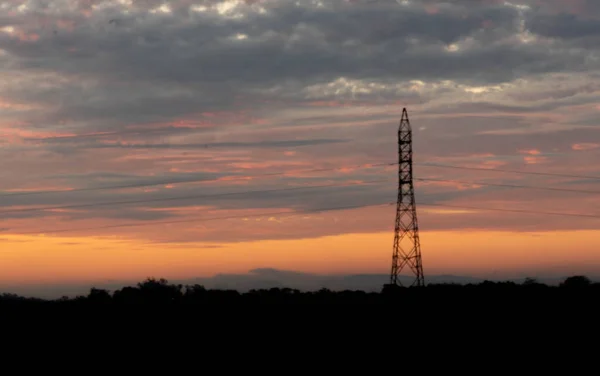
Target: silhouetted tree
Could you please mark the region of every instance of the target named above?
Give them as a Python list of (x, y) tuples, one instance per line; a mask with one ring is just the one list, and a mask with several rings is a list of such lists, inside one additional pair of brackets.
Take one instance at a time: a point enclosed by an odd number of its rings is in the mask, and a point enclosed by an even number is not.
[(381, 293), (384, 295), (394, 295), (399, 293), (405, 289), (405, 287), (394, 284), (385, 284), (382, 289)]
[(600, 283), (592, 283), (588, 277), (577, 275), (567, 278), (557, 286), (549, 286), (539, 282), (533, 278), (526, 278), (523, 283), (487, 281), (477, 284), (430, 284), (422, 288), (415, 288), (385, 285), (380, 293), (348, 290), (338, 291), (323, 288), (316, 291), (304, 292), (289, 288), (254, 289), (246, 293), (241, 293), (235, 290), (208, 289), (200, 285), (183, 286), (179, 284), (170, 284), (167, 280), (150, 278), (132, 287), (128, 286), (117, 290), (111, 295), (107, 290), (92, 288), (87, 296), (79, 296), (71, 298), (65, 296), (54, 300), (47, 300), (21, 297), (15, 294), (0, 294), (0, 306), (6, 307), (10, 305), (19, 306), (79, 306), (87, 304), (108, 304), (112, 305), (133, 304), (184, 305), (188, 306), (218, 304), (226, 305), (230, 303), (247, 304), (381, 304), (399, 303), (408, 306), (420, 307), (431, 306), (433, 310), (445, 310), (458, 307), (469, 307), (474, 310), (495, 311), (534, 308), (553, 309), (562, 304), (581, 307), (596, 304), (596, 295), (600, 296)]
[(206, 298), (208, 293), (205, 287), (201, 285), (196, 284), (194, 285), (187, 285), (185, 288), (185, 292), (183, 295), (183, 300), (188, 303), (200, 303), (204, 302), (205, 298)]
[(112, 298), (108, 291), (101, 289), (92, 288), (89, 293), (87, 297), (87, 298), (90, 302), (99, 303), (110, 303), (112, 300)]
[(157, 280), (152, 277), (141, 283), (138, 284), (139, 291), (144, 302), (161, 303), (171, 303), (179, 300), (182, 296), (182, 285), (170, 285), (167, 280), (163, 279)]
[(143, 302), (140, 292), (139, 288), (129, 287), (125, 287), (114, 292), (113, 297), (113, 301), (117, 303), (126, 304), (137, 304)]
[(533, 278), (527, 277), (522, 284), (525, 286), (537, 286), (542, 284), (540, 283), (539, 283), (537, 279)]
[(560, 287), (567, 288), (585, 288), (590, 286), (592, 282), (591, 281), (588, 277), (579, 275), (577, 276), (572, 276), (565, 279), (560, 285)]

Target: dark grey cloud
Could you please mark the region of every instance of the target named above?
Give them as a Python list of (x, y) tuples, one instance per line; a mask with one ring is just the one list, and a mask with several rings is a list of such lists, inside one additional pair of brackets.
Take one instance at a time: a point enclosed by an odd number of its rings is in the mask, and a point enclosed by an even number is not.
[(573, 14), (560, 14), (552, 16), (532, 16), (528, 21), (527, 26), (533, 33), (551, 38), (570, 39), (574, 39), (590, 37), (600, 37), (600, 27), (597, 19), (586, 19)]
[[(62, 106), (43, 117), (50, 122), (68, 118), (72, 121), (114, 123), (161, 121), (182, 114), (191, 114), (200, 109), (233, 108), (236, 95), (246, 93), (250, 99), (263, 89), (272, 88), (288, 81), (297, 90), (309, 84), (328, 82), (340, 77), (373, 80), (433, 80), (454, 79), (482, 83), (504, 82), (530, 74), (583, 69), (594, 63), (585, 61), (586, 51), (563, 53), (569, 46), (559, 44), (552, 49), (537, 44), (521, 45), (506, 39), (516, 33), (522, 12), (511, 6), (481, 2), (475, 4), (438, 4), (438, 13), (427, 12), (418, 2), (406, 7), (392, 1), (353, 5), (337, 1), (324, 3), (328, 6), (318, 8), (309, 3), (298, 5), (291, 1), (264, 2), (265, 13), (251, 11), (252, 7), (241, 7), (244, 18), (223, 18), (212, 12), (196, 12), (172, 5), (177, 11), (170, 14), (148, 12), (155, 4), (136, 7), (127, 14), (116, 14), (122, 8), (116, 6), (94, 11), (88, 20), (78, 13), (52, 15), (36, 6), (16, 18), (40, 37), (36, 42), (24, 43), (2, 33), (0, 47), (8, 52), (13, 66), (23, 72), (53, 72), (73, 78), (75, 82), (35, 89), (19, 87), (7, 94), (16, 98), (36, 98), (46, 103), (61, 98)], [(43, 16), (50, 24), (66, 18), (75, 23), (72, 30), (62, 30), (56, 34), (34, 23), (34, 18)], [(447, 52), (444, 47), (470, 37), (470, 48), (456, 53)], [(246, 40), (229, 40), (237, 34), (248, 35)], [(77, 83), (76, 77), (83, 78), (84, 85)], [(116, 17), (120, 25), (110, 22)]]

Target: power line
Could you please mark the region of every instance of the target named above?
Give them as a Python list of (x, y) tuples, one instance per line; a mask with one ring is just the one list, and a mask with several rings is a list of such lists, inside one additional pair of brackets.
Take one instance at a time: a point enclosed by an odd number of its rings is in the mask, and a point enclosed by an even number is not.
[[(135, 223), (111, 225), (82, 228), (77, 228), (54, 230), (25, 232), (19, 233), (12, 233), (9, 235), (27, 235), (44, 234), (59, 233), (94, 230), (112, 228), (150, 226), (155, 225), (184, 223), (201, 222), (219, 220), (279, 215), (290, 215), (290, 216), (329, 211), (342, 210), (361, 208), (386, 206), (395, 205), (395, 201), (383, 204), (363, 205), (342, 206), (311, 210), (299, 211), (292, 212), (288, 211), (280, 211), (257, 214), (237, 215), (208, 218), (202, 218), (144, 223)], [(544, 215), (563, 216), (600, 219), (600, 215), (558, 212), (550, 212), (520, 209), (497, 208), (481, 207), (435, 203), (420, 202), (416, 205), (429, 206), (444, 207), (467, 210), (473, 210), (505, 212)]]
[(459, 205), (443, 204), (425, 203), (418, 203), (418, 205), (429, 206), (435, 206), (452, 208), (470, 210), (494, 211), (503, 212), (519, 213), (532, 214), (545, 215), (568, 216), (577, 217), (592, 218), (596, 218), (600, 219), (600, 215), (586, 214), (571, 213), (557, 212), (548, 212), (531, 210), (519, 209), (510, 209), (478, 207), (467, 206)]
[(541, 190), (553, 191), (568, 192), (577, 193), (596, 194), (600, 194), (600, 191), (586, 190), (582, 190), (563, 188), (545, 187), (522, 185), (502, 184), (498, 183), (494, 183), (472, 182), (456, 180), (441, 179), (427, 178), (415, 178), (415, 180), (424, 181), (447, 182), (452, 182), (457, 183), (477, 185), (490, 186), (510, 188), (519, 188)]
[[(54, 190), (0, 194), (0, 198), (5, 197), (26, 196), (33, 195), (57, 193), (67, 193), (87, 191), (95, 191), (116, 189), (137, 188), (170, 184), (218, 181), (220, 178), (212, 179), (192, 179), (168, 180), (150, 183), (141, 183), (137, 184), (82, 188), (59, 190)], [(524, 171), (493, 168), (483, 168), (431, 163), (412, 163), (416, 165), (427, 167), (447, 168), (454, 169), (482, 171), (490, 172), (513, 173), (527, 175), (535, 175), (559, 177), (600, 180), (600, 176), (551, 173), (535, 171)], [(384, 167), (397, 166), (397, 162), (390, 163), (364, 164), (351, 166), (330, 168), (308, 169), (248, 175), (240, 177), (241, 180), (248, 176), (253, 177), (278, 176), (288, 174), (291, 172), (323, 172), (339, 170), (347, 168), (363, 168)]]
[(413, 163), (416, 165), (431, 167), (448, 168), (466, 170), (471, 170), (493, 172), (514, 173), (518, 174), (533, 175), (537, 175), (559, 177), (563, 177), (583, 179), (589, 179), (600, 180), (600, 176), (579, 175), (569, 174), (549, 173), (545, 172), (529, 171), (524, 171), (504, 169), (495, 168), (493, 169), (473, 167), (459, 166), (442, 164), (424, 163)]
[[(160, 182), (96, 187), (55, 190), (1, 194), (0, 197), (10, 197), (57, 193), (67, 193), (89, 191), (97, 191), (114, 189), (137, 188), (148, 187), (167, 184), (192, 183), (218, 181), (220, 178), (212, 179), (188, 179), (161, 181)], [(524, 171), (493, 168), (471, 167), (442, 164), (432, 163), (412, 163), (415, 165), (431, 167), (493, 172), (510, 173), (529, 175), (536, 175), (560, 177), (583, 179), (587, 179), (600, 180), (600, 176), (564, 174), (534, 171)], [(397, 166), (397, 162), (390, 163), (364, 164), (344, 167), (322, 168), (288, 171), (249, 175), (252, 177), (269, 176), (278, 176), (288, 174), (291, 172), (323, 172), (339, 170), (347, 168), (363, 168), (384, 167)], [(242, 179), (248, 176), (248, 175), (239, 178)]]
[(308, 189), (332, 187), (347, 186), (354, 186), (372, 183), (388, 182), (393, 179), (383, 179), (359, 182), (360, 183), (335, 183), (319, 185), (281, 188), (277, 188), (265, 190), (257, 190), (230, 192), (226, 193), (208, 194), (195, 195), (178, 197), (173, 197), (122, 201), (114, 201), (94, 203), (84, 204), (79, 204), (37, 208), (25, 208), (0, 211), (0, 214), (23, 212), (54, 210), (78, 208), (99, 206), (108, 205), (120, 205), (155, 202), (181, 200), (199, 198), (222, 197), (244, 194), (261, 193), (267, 193), (285, 191), (291, 191)]
[(243, 218), (280, 215), (299, 215), (329, 211), (353, 209), (359, 208), (385, 206), (393, 204), (394, 203), (386, 203), (384, 204), (362, 205), (342, 206), (332, 207), (314, 210), (307, 210), (291, 212), (287, 211), (281, 211), (256, 214), (236, 215), (220, 217), (180, 220), (154, 222), (150, 223), (135, 223), (99, 226), (84, 228), (41, 231), (36, 231), (20, 233), (15, 233), (10, 235), (19, 235), (42, 234), (57, 233), (103, 229), (111, 228), (132, 227), (155, 225), (170, 224), (182, 223), (199, 222), (227, 219)]
[[(74, 189), (40, 191), (26, 192), (22, 192), (5, 194), (1, 194), (0, 197), (9, 197), (35, 195), (40, 194), (63, 193), (67, 193), (87, 191), (94, 191), (116, 189), (136, 188), (153, 186), (171, 184), (217, 181), (223, 177), (211, 179), (191, 179), (173, 180), (148, 183), (144, 183), (125, 185), (119, 185), (99, 187), (78, 188)], [(275, 176), (284, 175), (293, 172), (298, 172), (302, 173), (307, 172), (324, 172), (344, 169), (349, 168), (369, 168), (385, 166), (392, 166), (398, 163), (388, 163), (368, 164), (341, 167), (313, 169), (295, 170), (289, 171), (249, 175), (252, 177)], [(248, 175), (240, 177), (240, 179), (245, 179)]]
[[(29, 212), (53, 210), (80, 208), (88, 207), (145, 203), (182, 200), (198, 198), (204, 198), (234, 196), (244, 194), (278, 192), (279, 191), (290, 191), (319, 188), (360, 185), (374, 183), (388, 182), (392, 179), (381, 179), (377, 180), (373, 180), (356, 183), (337, 183), (318, 185), (297, 187), (281, 188), (276, 188), (265, 190), (256, 190), (211, 194), (206, 194), (186, 196), (135, 200), (99, 202), (100, 203), (79, 204), (37, 208), (27, 208), (7, 210), (0, 211), (0, 215), (5, 214), (23, 212)], [(571, 189), (565, 188), (543, 187), (536, 186), (490, 183), (467, 181), (448, 179), (422, 178), (414, 178), (414, 180), (422, 181), (443, 182), (488, 186), (511, 188), (516, 188), (540, 190), (565, 192), (591, 194), (600, 194), (600, 191)]]

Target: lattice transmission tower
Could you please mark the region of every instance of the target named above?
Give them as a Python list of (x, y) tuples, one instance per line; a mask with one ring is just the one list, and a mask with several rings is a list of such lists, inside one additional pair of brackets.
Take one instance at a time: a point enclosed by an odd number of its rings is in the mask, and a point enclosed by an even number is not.
[(399, 170), (398, 193), (394, 243), (390, 284), (395, 285), (402, 285), (398, 279), (399, 273), (406, 267), (410, 268), (416, 277), (411, 286), (424, 286), (424, 277), (422, 265), (420, 243), (413, 182), (413, 171), (412, 132), (406, 108), (403, 108), (398, 134)]

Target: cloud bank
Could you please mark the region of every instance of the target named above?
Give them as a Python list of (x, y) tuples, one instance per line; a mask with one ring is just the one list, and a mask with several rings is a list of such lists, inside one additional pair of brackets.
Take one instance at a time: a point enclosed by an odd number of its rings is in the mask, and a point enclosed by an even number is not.
[[(115, 234), (158, 242), (235, 241), (309, 237), (392, 228), (395, 194), (395, 168), (368, 165), (396, 161), (395, 133), (402, 107), (407, 106), (413, 126), (416, 177), (461, 181), (417, 182), (423, 230), (478, 228), (507, 230), (596, 228), (594, 221), (546, 215), (538, 216), (485, 212), (455, 212), (424, 204), (478, 205), (485, 207), (596, 214), (600, 205), (593, 195), (488, 186), (479, 183), (548, 186), (585, 190), (597, 190), (598, 180), (582, 178), (598, 175), (598, 130), (600, 5), (593, 1), (455, 1), (249, 0), (203, 1), (63, 0), (50, 2), (32, 1), (0, 1), (0, 158), (0, 210), (8, 231), (17, 233), (95, 227), (79, 234)], [(166, 235), (148, 226), (98, 229), (107, 225), (189, 220), (215, 217), (236, 217), (198, 227), (181, 223)], [(499, 168), (581, 175), (580, 179), (496, 173), (425, 166), (430, 162), (469, 167)], [(301, 216), (268, 215), (274, 211), (303, 211)], [(358, 206), (348, 213), (320, 209)]]

